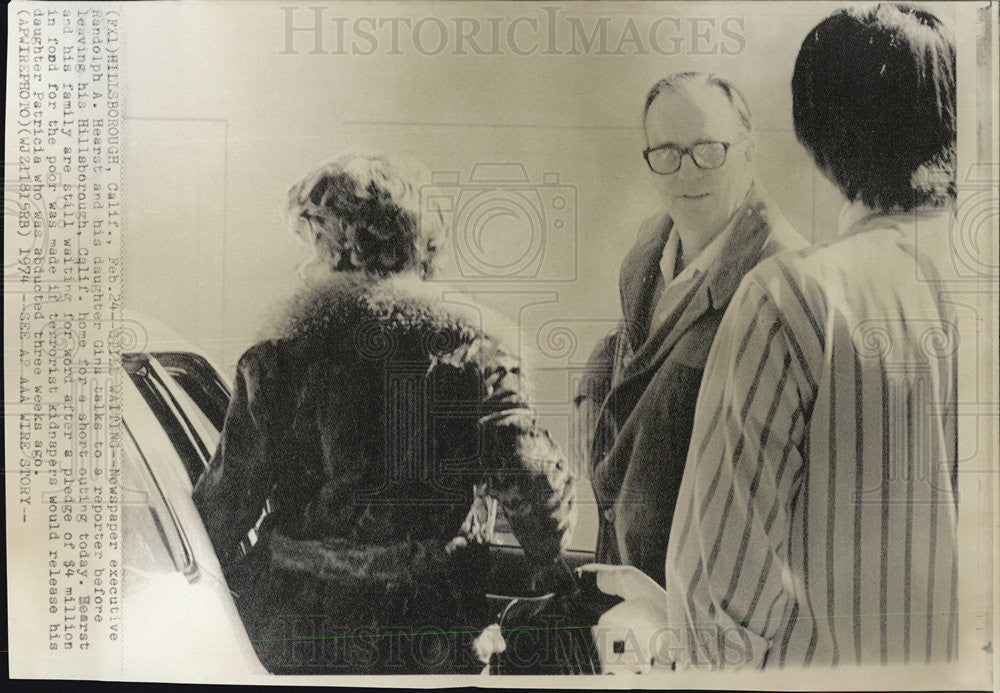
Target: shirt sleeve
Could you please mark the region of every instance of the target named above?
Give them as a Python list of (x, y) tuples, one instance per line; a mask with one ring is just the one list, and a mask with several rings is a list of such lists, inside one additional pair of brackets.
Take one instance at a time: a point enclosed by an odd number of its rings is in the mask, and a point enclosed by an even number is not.
[(672, 527), (666, 561), (668, 611), (673, 642), (671, 656), (680, 666), (707, 666), (715, 668), (762, 667), (777, 633), (783, 632), (794, 598), (788, 566), (787, 546), (792, 529), (790, 516), (801, 482), (804, 417), (811, 395), (806, 376), (782, 314), (762, 284), (750, 275), (735, 295), (723, 319), (710, 352), (698, 399), (695, 424)]
[(193, 498), (220, 562), (225, 566), (235, 558), (239, 543), (259, 518), (266, 500), (276, 481), (276, 470), (269, 454), (270, 417), (264, 406), (265, 357), (266, 343), (249, 349), (239, 360), (232, 394), (218, 445), (209, 465), (194, 489)]

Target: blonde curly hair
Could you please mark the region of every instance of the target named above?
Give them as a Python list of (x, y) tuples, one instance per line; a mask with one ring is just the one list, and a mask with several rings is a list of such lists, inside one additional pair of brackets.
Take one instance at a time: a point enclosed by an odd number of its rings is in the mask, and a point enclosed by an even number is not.
[(290, 230), (312, 250), (311, 255), (298, 268), (304, 278), (310, 268), (317, 266), (336, 271), (362, 271), (381, 276), (415, 269), (424, 279), (432, 275), (438, 250), (445, 233), (445, 225), (439, 209), (421, 209), (421, 188), (431, 182), (430, 171), (422, 164), (378, 153), (349, 152), (322, 164), (292, 185), (288, 192), (286, 219)]

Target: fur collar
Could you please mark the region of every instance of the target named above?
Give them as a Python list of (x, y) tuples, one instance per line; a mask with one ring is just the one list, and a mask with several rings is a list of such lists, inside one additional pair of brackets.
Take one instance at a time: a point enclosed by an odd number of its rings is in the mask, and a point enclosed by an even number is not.
[(300, 339), (324, 341), (334, 335), (343, 334), (345, 325), (352, 329), (359, 325), (376, 321), (395, 330), (437, 334), (469, 343), (484, 335), (508, 353), (515, 353), (519, 344), (517, 326), (501, 312), (483, 305), (444, 282), (422, 280), (413, 272), (380, 277), (361, 272), (334, 272), (302, 289), (270, 310), (260, 337), (264, 339)]

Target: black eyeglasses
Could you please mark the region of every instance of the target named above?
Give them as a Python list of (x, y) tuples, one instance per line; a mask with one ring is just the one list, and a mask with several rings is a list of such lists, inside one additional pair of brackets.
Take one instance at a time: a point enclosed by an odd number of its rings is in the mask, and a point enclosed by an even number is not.
[(649, 167), (654, 173), (665, 175), (674, 173), (680, 169), (684, 155), (690, 155), (695, 165), (702, 169), (714, 169), (723, 165), (726, 161), (728, 149), (731, 143), (718, 141), (706, 141), (697, 143), (690, 147), (681, 147), (671, 144), (666, 144), (644, 150), (643, 155)]

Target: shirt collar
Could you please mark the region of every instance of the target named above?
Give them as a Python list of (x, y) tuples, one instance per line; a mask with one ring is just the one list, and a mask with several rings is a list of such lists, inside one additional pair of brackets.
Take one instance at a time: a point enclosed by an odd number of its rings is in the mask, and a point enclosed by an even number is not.
[(720, 254), (735, 225), (739, 219), (745, 207), (746, 200), (744, 200), (722, 230), (705, 246), (692, 262), (686, 265), (682, 271), (674, 278), (673, 273), (676, 261), (677, 250), (680, 246), (680, 239), (676, 227), (671, 228), (661, 263), (661, 269), (667, 286), (674, 282), (682, 283), (704, 273)]
[(679, 248), (679, 235), (677, 232), (676, 227), (672, 227), (669, 232), (664, 246), (659, 265), (666, 284), (668, 285), (674, 280), (674, 269), (676, 264), (677, 252)]
[(838, 235), (842, 237), (854, 234), (870, 227), (874, 221), (881, 226), (912, 230), (915, 225), (920, 224), (924, 230), (921, 235), (939, 234), (942, 229), (946, 229), (950, 220), (954, 218), (954, 209), (950, 207), (923, 207), (904, 212), (880, 212), (872, 210), (860, 200), (845, 202), (839, 214), (838, 223)]
[(859, 199), (852, 202), (846, 201), (840, 211), (838, 219), (838, 236), (844, 236), (850, 234), (865, 221), (873, 217), (879, 216)]

